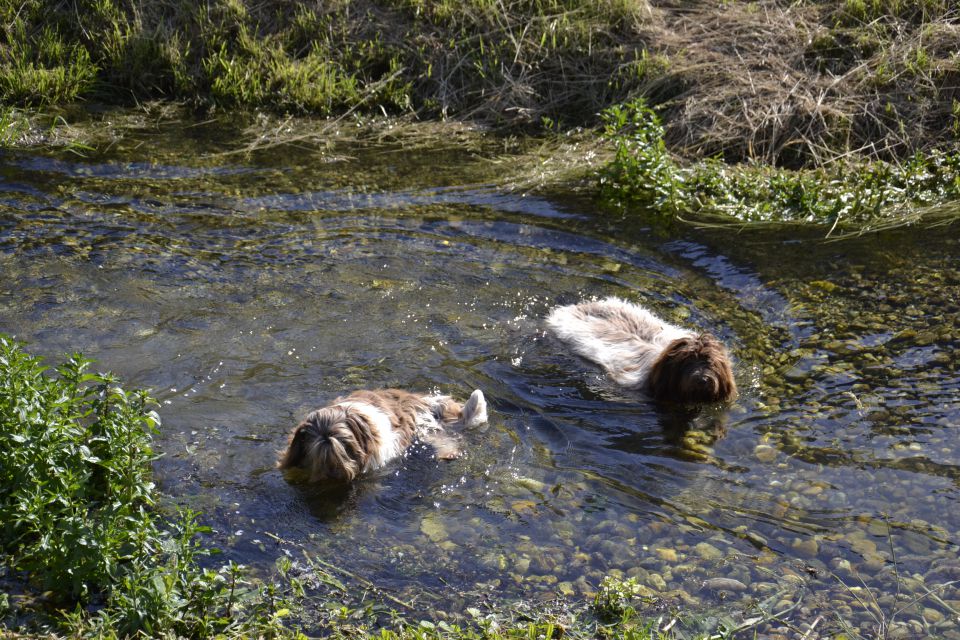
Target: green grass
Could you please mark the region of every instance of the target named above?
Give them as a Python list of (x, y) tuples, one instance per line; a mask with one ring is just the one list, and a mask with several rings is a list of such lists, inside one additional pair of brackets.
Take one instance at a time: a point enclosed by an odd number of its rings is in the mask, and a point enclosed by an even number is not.
[(667, 216), (718, 216), (741, 223), (802, 222), (829, 226), (830, 231), (896, 226), (898, 221), (913, 222), (924, 212), (942, 203), (960, 201), (960, 153), (940, 153), (918, 154), (900, 163), (877, 161), (843, 164), (811, 170), (791, 170), (756, 164), (731, 165), (715, 159), (683, 163), (669, 152), (664, 142), (664, 128), (658, 115), (642, 99), (605, 111), (605, 135), (616, 147), (616, 156), (600, 175), (600, 191), (607, 199), (622, 204), (632, 203)]
[(403, 113), (413, 110), (434, 115), (483, 111), (486, 117), (537, 124), (542, 114), (577, 122), (594, 115), (613, 96), (621, 98), (652, 69), (643, 47), (622, 46), (632, 29), (646, 19), (647, 3), (618, 0), (538, 0), (507, 3), (479, 0), (465, 3), (425, 0), (338, 1), (319, 4), (217, 0), (206, 2), (87, 0), (78, 1), (0, 0), (0, 101), (14, 105), (48, 105), (80, 100), (124, 102), (161, 98), (180, 100), (204, 109), (240, 107), (328, 115), (351, 111)]
[(844, 22), (864, 24), (879, 21), (886, 21), (905, 20), (917, 24), (941, 19), (948, 15), (957, 11), (956, 4), (950, 0), (843, 0), (839, 5), (837, 12), (837, 19)]
[(0, 100), (8, 104), (31, 105), (60, 104), (77, 100), (103, 100), (118, 102), (163, 97), (185, 101), (208, 108), (237, 106), (325, 114), (343, 110), (368, 101), (391, 107), (404, 106), (409, 99), (404, 83), (395, 77), (396, 61), (389, 50), (378, 45), (377, 36), (356, 35), (353, 20), (364, 20), (350, 12), (349, 3), (330, 3), (321, 8), (251, 5), (235, 0), (196, 3), (101, 0), (82, 0), (78, 3), (0, 0)]
[(91, 89), (97, 70), (86, 49), (77, 43), (66, 41), (57, 29), (49, 25), (34, 28), (32, 33), (28, 33), (27, 23), (16, 17), (5, 26), (7, 44), (0, 57), (0, 95), (5, 102), (21, 104), (59, 103), (72, 100)]

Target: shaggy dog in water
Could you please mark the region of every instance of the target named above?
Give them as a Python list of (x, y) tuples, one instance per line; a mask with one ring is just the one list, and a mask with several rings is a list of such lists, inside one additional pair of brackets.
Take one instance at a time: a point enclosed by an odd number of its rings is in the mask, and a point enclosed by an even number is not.
[(357, 391), (345, 397), (338, 398), (330, 405), (312, 412), (290, 433), (288, 446), (278, 461), (278, 467), (285, 470), (297, 468), (307, 473), (311, 481), (331, 480), (349, 482), (360, 474), (380, 468), (403, 453), (417, 438), (434, 446), (438, 458), (449, 459), (459, 456), (456, 442), (443, 431), (446, 426), (468, 427), (484, 423), (487, 419), (486, 402), (481, 390), (475, 390), (464, 406), (447, 396), (418, 394), (396, 389)]
[(709, 333), (696, 334), (663, 321), (642, 307), (615, 297), (554, 308), (547, 317), (547, 323), (559, 338), (569, 344), (574, 352), (600, 365), (620, 385), (644, 390), (657, 400), (699, 403), (729, 401), (736, 397), (737, 391), (728, 352), (722, 343)]

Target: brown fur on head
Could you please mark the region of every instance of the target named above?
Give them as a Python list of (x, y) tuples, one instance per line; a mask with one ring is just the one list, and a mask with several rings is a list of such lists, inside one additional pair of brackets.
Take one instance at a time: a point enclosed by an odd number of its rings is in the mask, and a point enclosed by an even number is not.
[(332, 480), (346, 482), (352, 481), (364, 468), (369, 457), (377, 448), (376, 433), (363, 415), (338, 406), (321, 408), (309, 414), (290, 434), (288, 448), (282, 453), (277, 466), (284, 470), (297, 468), (309, 474), (309, 481)]
[(668, 401), (701, 403), (730, 401), (736, 397), (737, 391), (727, 350), (712, 334), (706, 333), (688, 338), (683, 338), (672, 341), (652, 365), (647, 383), (648, 390), (655, 399)]

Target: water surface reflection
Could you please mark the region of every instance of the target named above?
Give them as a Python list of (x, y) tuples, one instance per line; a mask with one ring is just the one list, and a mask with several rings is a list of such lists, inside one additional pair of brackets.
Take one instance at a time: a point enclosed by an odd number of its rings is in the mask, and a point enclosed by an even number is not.
[[(713, 576), (735, 578), (748, 588), (733, 595), (744, 607), (801, 600), (805, 618), (837, 614), (867, 630), (874, 621), (848, 587), (864, 583), (890, 612), (916, 598), (899, 616), (907, 633), (954, 634), (960, 593), (950, 581), (960, 577), (957, 425), (960, 421), (956, 352), (960, 283), (956, 242), (947, 234), (910, 233), (832, 244), (772, 233), (741, 235), (679, 228), (669, 234), (641, 219), (623, 220), (576, 199), (528, 197), (497, 191), (474, 155), (365, 147), (334, 162), (303, 163), (300, 156), (264, 153), (246, 160), (177, 156), (179, 138), (172, 132), (99, 158), (51, 157), (38, 153), (7, 154), (0, 168), (0, 327), (50, 357), (79, 349), (133, 385), (151, 388), (161, 404), (159, 484), (178, 502), (200, 508), (215, 527), (214, 541), (240, 562), (268, 565), (292, 543), (429, 609), (461, 610), (477, 594), (493, 592), (499, 597), (588, 596), (605, 574), (636, 577), (651, 594), (687, 607), (716, 601), (702, 581)], [(490, 425), (463, 433), (468, 455), (442, 464), (419, 449), (382, 473), (339, 491), (292, 485), (272, 468), (290, 426), (305, 412), (353, 388), (389, 386), (465, 395), (479, 386), (494, 404)], [(736, 358), (741, 397), (733, 407), (692, 410), (664, 407), (616, 387), (545, 334), (540, 320), (551, 306), (590, 296), (619, 295), (643, 301), (672, 321), (712, 331), (729, 344)]]

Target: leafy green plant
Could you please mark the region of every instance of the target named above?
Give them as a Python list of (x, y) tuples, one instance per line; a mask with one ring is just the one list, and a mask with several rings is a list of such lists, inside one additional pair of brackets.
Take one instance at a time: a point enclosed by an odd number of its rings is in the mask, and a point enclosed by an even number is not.
[(830, 225), (831, 231), (841, 225), (861, 229), (892, 224), (899, 220), (913, 221), (925, 208), (960, 199), (960, 154), (936, 152), (915, 155), (898, 164), (881, 161), (841, 164), (828, 168), (793, 170), (754, 164), (729, 165), (715, 158), (683, 165), (668, 152), (664, 140), (664, 129), (657, 114), (641, 99), (606, 110), (604, 136), (615, 144), (615, 157), (599, 175), (600, 193), (610, 201), (638, 204), (663, 215), (719, 215), (741, 222), (786, 222), (799, 221)]
[(290, 609), (286, 589), (298, 590), (296, 580), (285, 580), (285, 588), (253, 580), (242, 566), (231, 563), (218, 569), (200, 567), (198, 557), (209, 554), (197, 537), (210, 530), (198, 524), (196, 514), (184, 513), (169, 522), (157, 508), (150, 464), (155, 458), (150, 439), (160, 421), (145, 391), (124, 391), (113, 376), (89, 372), (91, 362), (77, 354), (52, 370), (5, 335), (0, 337), (0, 558), (62, 604), (100, 602), (93, 614), (79, 607), (63, 621), (75, 635), (122, 636), (138, 633), (206, 638), (221, 634), (292, 635), (281, 622)]
[(49, 376), (39, 360), (27, 354), (8, 338), (0, 338), (0, 517), (4, 550), (11, 554), (16, 568), (29, 572), (40, 584), (64, 597), (82, 598), (120, 578), (122, 560), (156, 552), (150, 543), (154, 535), (146, 511), (152, 504), (150, 431), (160, 422), (144, 392), (125, 393), (111, 376), (87, 373), (90, 362), (76, 355)]
[(634, 578), (622, 579), (610, 576), (606, 576), (601, 583), (594, 598), (593, 607), (595, 613), (602, 618), (620, 619), (625, 615), (633, 611), (633, 604), (641, 595), (643, 590), (641, 585)]
[(664, 128), (658, 115), (641, 98), (624, 104), (613, 107), (604, 112), (604, 135), (616, 143), (616, 156), (600, 179), (601, 191), (608, 195), (628, 193), (630, 199), (658, 210), (675, 210), (681, 206), (680, 200), (683, 195), (683, 176), (680, 168), (667, 151), (664, 139)]

